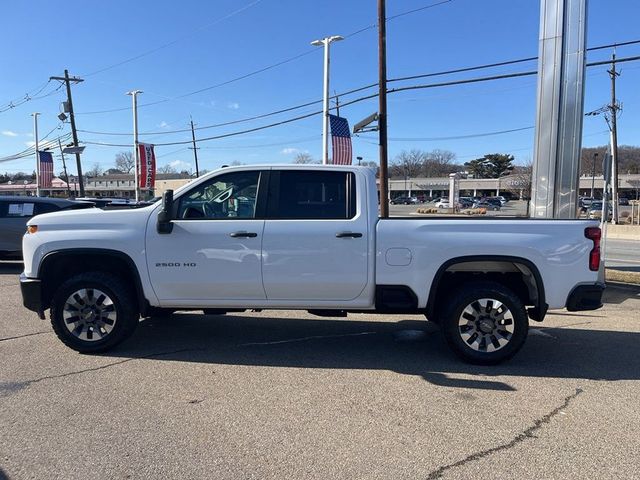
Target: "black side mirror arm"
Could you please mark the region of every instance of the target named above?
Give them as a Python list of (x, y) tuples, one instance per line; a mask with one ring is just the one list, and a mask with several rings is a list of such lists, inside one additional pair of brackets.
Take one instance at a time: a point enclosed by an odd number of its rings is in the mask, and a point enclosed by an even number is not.
[(173, 229), (172, 217), (173, 207), (173, 190), (168, 190), (163, 193), (162, 202), (162, 208), (158, 215), (157, 220), (157, 232), (160, 234), (170, 234)]

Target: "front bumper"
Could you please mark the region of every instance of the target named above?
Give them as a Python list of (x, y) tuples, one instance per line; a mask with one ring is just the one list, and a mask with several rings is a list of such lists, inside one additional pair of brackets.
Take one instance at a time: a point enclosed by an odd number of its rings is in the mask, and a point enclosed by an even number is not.
[(28, 309), (32, 311), (37, 312), (40, 317), (44, 319), (44, 313), (42, 305), (42, 287), (41, 280), (26, 277), (26, 276), (23, 272), (20, 276), (20, 285), (23, 301), (23, 305)]
[(605, 288), (605, 284), (589, 284), (585, 285), (578, 285), (572, 290), (567, 299), (566, 305), (567, 311), (576, 311), (595, 310), (603, 306), (602, 295)]

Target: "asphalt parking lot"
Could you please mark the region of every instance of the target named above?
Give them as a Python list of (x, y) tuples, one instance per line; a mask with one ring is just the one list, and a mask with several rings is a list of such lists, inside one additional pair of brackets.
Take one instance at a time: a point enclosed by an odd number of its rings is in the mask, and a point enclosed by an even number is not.
[(526, 346), (511, 362), (495, 367), (475, 367), (458, 362), (445, 347), (436, 328), (416, 316), (350, 315), (349, 319), (324, 319), (293, 311), (206, 316), (186, 313), (142, 321), (135, 335), (116, 350), (100, 356), (83, 356), (64, 347), (51, 331), (49, 324), (22, 308), (18, 284), (19, 263), (0, 263), (0, 479), (181, 478), (252, 479), (407, 478), (638, 478), (638, 439), (640, 435), (640, 289), (609, 288), (604, 309), (582, 314), (563, 311), (551, 314), (543, 324), (533, 324)]

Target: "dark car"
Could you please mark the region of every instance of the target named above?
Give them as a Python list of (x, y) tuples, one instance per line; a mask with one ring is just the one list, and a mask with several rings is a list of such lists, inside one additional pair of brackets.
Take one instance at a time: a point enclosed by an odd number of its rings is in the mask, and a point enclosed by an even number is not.
[(22, 255), (22, 238), (26, 230), (27, 220), (36, 215), (64, 210), (87, 208), (91, 208), (95, 205), (90, 202), (80, 202), (63, 199), (21, 196), (0, 196), (0, 258), (13, 258), (20, 259)]
[(619, 197), (618, 202), (619, 205), (622, 206), (629, 206), (630, 204), (628, 198), (624, 197)]
[(489, 198), (485, 199), (483, 199), (479, 201), (477, 201), (473, 204), (473, 208), (484, 208), (488, 210), (498, 211), (501, 210), (501, 202), (498, 200), (496, 201)]
[(401, 196), (390, 200), (390, 203), (394, 205), (397, 204), (401, 204), (405, 205), (416, 204), (418, 203), (418, 199), (415, 197)]

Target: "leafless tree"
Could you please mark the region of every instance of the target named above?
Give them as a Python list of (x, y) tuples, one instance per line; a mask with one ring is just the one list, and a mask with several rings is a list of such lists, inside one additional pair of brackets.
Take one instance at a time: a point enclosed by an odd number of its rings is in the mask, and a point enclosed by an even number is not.
[(515, 166), (513, 171), (506, 179), (502, 180), (507, 186), (506, 190), (519, 197), (522, 196), (523, 199), (527, 199), (531, 198), (532, 176), (532, 160), (528, 159), (523, 165)]
[(123, 151), (116, 154), (115, 159), (115, 165), (117, 169), (124, 173), (131, 173), (135, 166), (135, 160), (131, 151)]
[(420, 177), (427, 157), (425, 152), (413, 148), (411, 151), (403, 151), (394, 158), (389, 168), (389, 176), (392, 178)]
[(166, 164), (157, 168), (157, 172), (163, 174), (173, 174), (177, 173), (176, 169), (171, 165), (170, 164)]
[(102, 174), (103, 170), (99, 163), (95, 162), (97, 163), (94, 163), (93, 167), (85, 172), (86, 177), (96, 177)]
[(312, 164), (319, 163), (318, 161), (314, 160), (312, 156), (309, 153), (305, 152), (301, 152), (296, 154), (294, 158), (293, 163), (298, 164)]
[(426, 153), (426, 161), (425, 161), (422, 174), (426, 177), (433, 177), (446, 176), (449, 174), (459, 170), (459, 166), (453, 163), (456, 157), (455, 153), (447, 150), (436, 149)]

